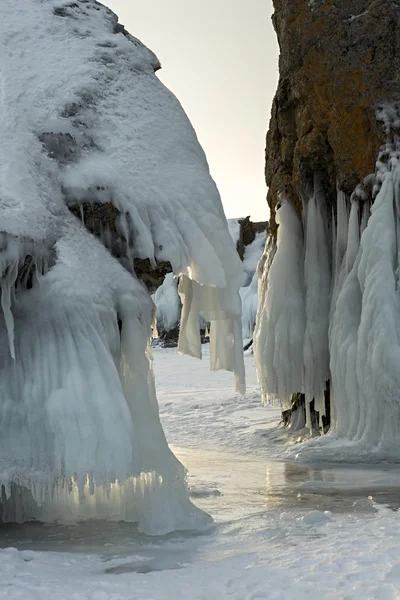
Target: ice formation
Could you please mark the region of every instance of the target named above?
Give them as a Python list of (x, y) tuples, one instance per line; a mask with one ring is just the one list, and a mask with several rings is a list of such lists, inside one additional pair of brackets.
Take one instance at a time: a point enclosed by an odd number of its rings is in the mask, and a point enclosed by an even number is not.
[[(325, 416), (325, 399), (324, 395), (326, 383), (329, 379), (329, 358), (328, 335), (331, 288), (331, 280), (329, 248), (327, 242), (327, 232), (325, 228), (325, 196), (320, 178), (316, 175), (314, 179), (314, 192), (306, 207), (306, 245), (304, 266), (305, 288), (305, 309), (306, 321), (304, 341), (304, 388), (307, 412), (310, 403), (315, 399), (315, 408), (318, 412), (320, 417)], [(310, 426), (310, 418), (308, 420)]]
[[(0, 27), (1, 83), (0, 116), (0, 266), (1, 276), (0, 357), (0, 515), (4, 520), (101, 518), (132, 519), (146, 533), (159, 534), (177, 529), (202, 527), (210, 518), (192, 505), (186, 493), (185, 470), (169, 449), (159, 419), (154, 385), (150, 341), (154, 306), (145, 287), (136, 277), (132, 264), (135, 258), (170, 262), (175, 276), (179, 276), (183, 306), (180, 351), (200, 356), (200, 342), (193, 315), (202, 309), (215, 323), (211, 355), (212, 367), (234, 370), (238, 388), (244, 388), (239, 287), (242, 283), (242, 267), (231, 240), (219, 196), (195, 133), (177, 100), (156, 77), (158, 58), (120, 26), (114, 14), (94, 0), (2, 0)], [(104, 218), (93, 218), (94, 211), (100, 211)]]
[[(388, 142), (380, 151), (375, 174), (358, 186), (350, 199), (338, 188), (337, 205), (332, 218), (332, 245), (326, 226), (328, 219), (324, 214), (326, 203), (318, 173), (314, 179), (314, 189), (305, 209), (304, 232), (293, 208), (285, 202), (277, 212), (278, 231), (277, 250), (271, 265), (265, 264), (261, 278), (261, 296), (256, 331), (256, 354), (259, 378), (264, 395), (277, 394), (281, 402), (287, 402), (293, 393), (304, 392), (307, 405), (313, 398), (321, 419), (324, 409), (325, 382), (330, 378), (331, 434), (310, 443), (313, 452), (319, 449), (325, 458), (328, 453), (336, 459), (349, 456), (354, 451), (356, 456), (399, 458), (398, 441), (400, 422), (400, 302), (399, 298), (400, 230), (400, 145), (395, 127), (387, 126)], [(347, 445), (337, 446), (337, 439), (346, 440)], [(306, 246), (304, 262), (302, 256), (303, 238)], [(300, 339), (303, 331), (304, 335), (303, 355)], [(373, 204), (370, 206), (371, 194), (367, 189), (373, 189)]]
[(256, 348), (255, 353), (259, 371), (261, 388), (264, 397), (268, 398), (277, 396), (283, 403), (287, 402), (294, 391), (303, 388), (303, 353), (305, 322), (304, 272), (304, 247), (302, 226), (296, 211), (287, 199), (283, 199), (276, 215), (276, 220), (279, 225), (276, 251), (271, 264), (269, 260), (265, 260), (264, 269), (266, 276), (264, 282), (266, 290), (265, 296), (260, 298), (260, 310), (255, 339)]
[(158, 334), (162, 331), (168, 332), (178, 327), (180, 321), (181, 311), (181, 305), (178, 293), (178, 279), (174, 277), (172, 273), (168, 273), (165, 278), (163, 283), (156, 291), (152, 298), (156, 307), (156, 317)]
[(258, 263), (262, 255), (266, 240), (266, 231), (257, 233), (253, 242), (247, 246), (246, 245), (243, 263), (245, 275), (244, 285), (240, 290), (242, 302), (242, 327), (244, 342), (249, 343), (253, 337), (254, 330), (258, 306)]
[[(242, 338), (245, 345), (250, 344), (253, 337), (258, 305), (258, 282), (257, 265), (263, 253), (266, 239), (266, 231), (256, 232), (254, 240), (246, 246), (243, 259), (243, 267), (244, 271), (243, 284), (240, 290), (242, 313)], [(168, 273), (163, 283), (153, 296), (156, 307), (157, 334), (169, 332), (178, 327), (180, 321), (181, 307), (178, 291), (178, 280)], [(239, 241), (241, 226), (238, 219), (228, 219), (229, 231), (236, 248)], [(200, 328), (204, 330), (208, 327), (208, 322), (204, 313), (200, 311)], [(194, 315), (195, 320), (197, 315), (196, 309)], [(193, 328), (198, 329), (195, 322)]]

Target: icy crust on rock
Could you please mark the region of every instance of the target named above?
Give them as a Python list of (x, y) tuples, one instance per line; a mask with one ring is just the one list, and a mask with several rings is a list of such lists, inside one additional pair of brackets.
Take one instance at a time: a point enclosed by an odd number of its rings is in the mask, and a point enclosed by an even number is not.
[[(0, 319), (0, 477), (2, 518), (7, 520), (37, 518), (43, 520), (103, 517), (135, 520), (143, 532), (154, 534), (206, 525), (210, 518), (192, 505), (186, 493), (185, 470), (169, 449), (160, 424), (153, 377), (150, 341), (154, 306), (145, 288), (135, 277), (132, 267), (134, 257), (169, 261), (184, 290), (185, 315), (197, 308), (218, 321), (214, 333), (226, 335), (213, 341), (212, 367), (235, 370), (238, 388), (244, 388), (243, 358), (241, 354), (240, 306), (241, 266), (227, 227), (220, 199), (194, 132), (179, 103), (154, 75), (159, 61), (136, 39), (118, 31), (116, 15), (93, 0), (78, 0), (74, 3), (50, 0), (2, 0), (0, 23), (1, 96), (0, 103), (0, 257), (2, 304)], [(110, 202), (118, 211), (116, 234), (127, 244), (123, 256), (113, 257), (66, 206)], [(181, 350), (199, 356), (200, 343), (189, 318), (182, 326)]]

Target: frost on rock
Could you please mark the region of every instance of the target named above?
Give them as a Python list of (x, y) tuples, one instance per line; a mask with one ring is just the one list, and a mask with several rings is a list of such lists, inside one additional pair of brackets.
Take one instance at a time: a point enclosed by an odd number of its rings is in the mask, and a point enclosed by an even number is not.
[[(295, 215), (294, 209), (286, 210), (284, 204), (277, 212), (279, 226), (277, 251), (271, 266), (266, 264), (262, 275), (260, 305), (257, 321), (256, 356), (259, 378), (264, 394), (277, 394), (282, 403), (292, 394), (304, 391), (307, 403), (315, 399), (315, 407), (321, 419), (324, 409), (323, 397), (326, 379), (330, 379), (331, 428), (328, 436), (312, 440), (300, 449), (300, 455), (309, 452), (311, 457), (332, 458), (336, 460), (367, 459), (399, 459), (398, 440), (400, 425), (400, 301), (399, 297), (400, 231), (400, 144), (398, 138), (398, 112), (385, 110), (384, 115), (388, 141), (379, 154), (375, 176), (368, 176), (356, 189), (349, 200), (340, 189), (337, 195), (337, 206), (332, 218), (332, 245), (324, 228), (329, 219), (323, 216), (325, 202), (318, 176), (314, 181), (314, 191), (306, 206), (305, 223), (305, 256), (303, 264), (301, 247), (303, 236), (299, 220), (295, 225), (287, 218)], [(302, 292), (305, 299), (304, 354), (301, 358), (299, 338), (303, 329), (301, 304)], [(296, 368), (296, 379), (292, 370), (299, 356), (304, 363)], [(294, 340), (283, 345), (290, 335)], [(301, 281), (304, 272), (304, 293)]]
[(148, 292), (135, 275), (134, 260), (148, 260), (151, 266), (166, 261), (180, 280), (183, 309), (180, 350), (200, 356), (199, 337), (192, 318), (194, 310), (203, 311), (216, 323), (211, 355), (212, 367), (234, 370), (239, 390), (244, 388), (239, 289), (242, 283), (242, 268), (230, 236), (216, 186), (210, 176), (204, 153), (180, 104), (156, 77), (158, 58), (120, 26), (114, 13), (93, 0), (78, 0), (74, 3), (57, 0), (2, 0), (0, 27), (1, 82), (0, 115), (0, 269), (1, 273), (0, 362), (0, 506), (3, 520), (104, 518), (133, 520), (146, 533), (159, 534), (178, 529), (203, 527), (210, 519), (190, 503), (185, 486), (186, 471), (169, 449), (159, 419), (153, 376), (150, 342), (154, 307)]

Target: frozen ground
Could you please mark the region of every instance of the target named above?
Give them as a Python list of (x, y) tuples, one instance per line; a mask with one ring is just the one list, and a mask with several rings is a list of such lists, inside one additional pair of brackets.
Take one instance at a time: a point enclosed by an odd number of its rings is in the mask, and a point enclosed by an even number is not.
[(208, 363), (177, 356), (176, 351), (155, 348), (155, 365), (162, 421), (173, 449), (190, 470), (189, 485), (193, 501), (213, 515), (215, 523), (203, 534), (175, 534), (152, 539), (138, 533), (134, 526), (120, 523), (88, 523), (77, 526), (43, 526), (35, 524), (0, 529), (0, 600), (51, 600), (250, 600), (320, 598), (361, 599), (400, 599), (400, 593), (400, 479), (398, 467), (307, 465), (282, 460), (296, 441), (278, 427), (279, 410), (261, 406), (251, 355), (246, 357), (248, 392), (243, 400), (234, 395), (232, 376), (223, 372), (209, 374)]

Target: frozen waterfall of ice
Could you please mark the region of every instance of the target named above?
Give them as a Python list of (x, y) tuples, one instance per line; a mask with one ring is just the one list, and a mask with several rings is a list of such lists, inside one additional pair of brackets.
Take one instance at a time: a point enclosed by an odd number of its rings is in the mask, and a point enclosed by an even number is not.
[[(240, 295), (242, 266), (231, 239), (216, 186), (210, 176), (204, 153), (180, 104), (157, 78), (158, 60), (146, 47), (118, 26), (115, 14), (94, 0), (2, 0), (0, 24), (0, 225), (1, 312), (0, 321), (0, 509), (3, 520), (107, 518), (137, 521), (141, 531), (152, 534), (207, 525), (210, 518), (191, 504), (185, 486), (186, 471), (169, 449), (160, 423), (154, 385), (150, 343), (154, 306), (144, 285), (134, 275), (133, 258), (170, 262), (174, 275), (180, 276), (184, 306), (180, 350), (200, 356), (199, 336), (191, 316), (194, 309), (203, 310), (216, 324), (211, 354), (212, 367), (234, 370), (238, 389), (244, 389)], [(68, 208), (77, 208), (84, 218), (88, 206), (110, 208), (116, 216), (105, 231), (80, 221)]]
[(175, 328), (179, 325), (181, 313), (181, 305), (178, 293), (178, 279), (174, 277), (172, 273), (168, 273), (165, 278), (163, 283), (156, 291), (152, 298), (156, 307), (156, 317), (158, 334), (162, 331), (168, 332)]
[(329, 379), (329, 358), (328, 335), (331, 289), (331, 271), (327, 232), (325, 226), (325, 197), (320, 177), (314, 176), (314, 192), (306, 207), (306, 245), (304, 266), (305, 288), (305, 301), (306, 323), (304, 341), (304, 388), (306, 403), (308, 404), (315, 400), (315, 408), (318, 412), (320, 419), (325, 415), (325, 400), (324, 395), (326, 383)]
[(261, 388), (264, 398), (278, 397), (282, 403), (289, 402), (291, 394), (303, 388), (303, 353), (305, 322), (304, 263), (304, 248), (302, 224), (294, 208), (288, 200), (284, 199), (276, 214), (278, 229), (277, 246), (271, 263), (265, 259), (264, 268), (266, 275), (264, 283), (266, 291), (264, 297), (260, 297), (260, 307), (255, 336), (255, 351)]
[[(261, 287), (260, 306), (257, 319), (256, 356), (259, 378), (264, 393), (276, 393), (283, 403), (291, 394), (304, 391), (307, 400), (315, 399), (316, 411), (323, 414), (322, 401), (326, 378), (331, 380), (331, 429), (327, 436), (310, 441), (299, 451), (311, 456), (339, 460), (399, 459), (398, 438), (400, 426), (400, 309), (399, 286), (400, 208), (400, 147), (395, 135), (380, 152), (373, 187), (375, 198), (371, 208), (368, 194), (354, 193), (349, 201), (343, 192), (338, 189), (336, 210), (333, 214), (332, 238), (333, 244), (332, 261), (329, 256), (330, 242), (325, 227), (323, 192), (317, 177), (314, 182), (314, 192), (306, 207), (305, 226), (306, 251), (303, 263), (301, 246), (303, 233), (298, 219), (293, 223), (294, 209), (288, 210), (285, 203), (277, 212), (279, 226), (277, 251), (271, 265), (265, 265), (260, 282)], [(297, 379), (288, 376), (299, 357), (304, 361), (303, 380), (299, 374), (303, 367), (297, 367)], [(300, 331), (304, 331), (304, 358), (299, 352)], [(301, 308), (303, 271), (304, 277), (305, 321)], [(281, 345), (290, 336), (294, 336), (295, 343)]]
[(240, 291), (242, 302), (242, 328), (244, 341), (247, 343), (253, 338), (258, 306), (258, 264), (264, 249), (266, 241), (267, 232), (263, 231), (256, 234), (255, 238), (252, 243), (246, 246), (243, 263), (245, 275), (244, 284)]

